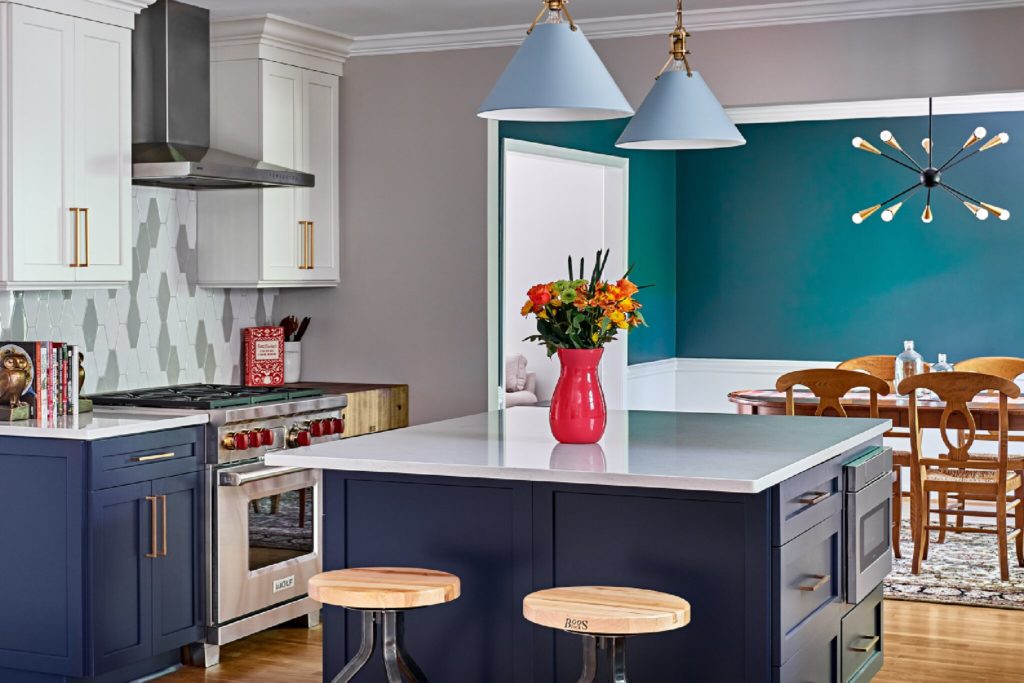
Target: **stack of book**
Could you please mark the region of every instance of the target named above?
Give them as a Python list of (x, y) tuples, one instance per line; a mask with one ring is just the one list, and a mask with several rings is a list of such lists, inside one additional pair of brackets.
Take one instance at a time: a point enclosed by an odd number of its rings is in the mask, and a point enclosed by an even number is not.
[(78, 415), (80, 406), (79, 387), (79, 347), (60, 342), (30, 341), (12, 342), (0, 342), (0, 366), (6, 356), (18, 356), (20, 361), (9, 364), (20, 373), (27, 372), (27, 377), (21, 376), (21, 402), (29, 408), (27, 417), (46, 423), (67, 415)]

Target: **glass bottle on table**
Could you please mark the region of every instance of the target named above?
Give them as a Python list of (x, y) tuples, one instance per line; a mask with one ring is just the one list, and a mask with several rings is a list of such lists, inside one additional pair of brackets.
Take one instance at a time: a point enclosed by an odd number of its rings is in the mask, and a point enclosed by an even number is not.
[(924, 362), (922, 356), (914, 349), (914, 341), (907, 339), (904, 343), (904, 351), (896, 357), (895, 363), (894, 382), (898, 395), (903, 396), (907, 395), (899, 392), (898, 387), (903, 380), (909, 377), (923, 373), (924, 369)]
[(932, 365), (931, 370), (932, 373), (941, 372), (953, 372), (955, 368), (953, 364), (949, 363), (947, 359), (947, 354), (938, 354), (938, 361)]

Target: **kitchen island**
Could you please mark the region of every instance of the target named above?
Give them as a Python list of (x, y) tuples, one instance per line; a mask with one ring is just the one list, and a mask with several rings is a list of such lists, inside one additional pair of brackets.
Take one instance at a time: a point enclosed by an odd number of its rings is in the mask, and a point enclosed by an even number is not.
[[(629, 670), (635, 681), (870, 680), (882, 663), (880, 582), (891, 566), (888, 541), (891, 453), (880, 446), (889, 421), (633, 412), (611, 412), (606, 437), (594, 446), (559, 445), (551, 438), (545, 409), (519, 408), (267, 455), (268, 465), (324, 469), (324, 570), (366, 566), (416, 566), (453, 572), (462, 579), (462, 597), (452, 604), (413, 612), (408, 617), (407, 645), (431, 680), (552, 683), (575, 679), (581, 666), (578, 638), (532, 626), (522, 618), (521, 599), (533, 590), (566, 585), (621, 585), (671, 592), (691, 602), (692, 622), (683, 630), (630, 640)], [(324, 609), (324, 680), (330, 680), (359, 646), (358, 616), (333, 608)], [(366, 680), (384, 680), (383, 666)]]

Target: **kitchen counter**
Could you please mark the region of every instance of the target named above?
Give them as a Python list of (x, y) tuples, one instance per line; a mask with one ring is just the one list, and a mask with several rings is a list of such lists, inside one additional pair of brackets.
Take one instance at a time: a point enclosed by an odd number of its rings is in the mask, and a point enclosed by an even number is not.
[(82, 413), (76, 417), (67, 416), (58, 418), (44, 424), (36, 419), (24, 421), (0, 423), (0, 437), (26, 437), (90, 441), (205, 424), (209, 421), (206, 412), (167, 409), (113, 408), (96, 407), (93, 412)]
[(527, 407), (481, 414), (356, 439), (337, 441), (267, 455), (268, 464), (343, 471), (442, 476), (744, 493), (758, 493), (840, 454), (852, 446), (883, 434), (892, 424), (886, 420), (828, 420), (806, 417), (766, 417), (708, 414), (611, 411), (606, 436), (598, 445), (559, 445), (550, 434), (547, 409)]
[[(631, 640), (630, 675), (638, 680), (674, 680), (682, 665), (689, 681), (869, 681), (883, 663), (881, 582), (890, 569), (891, 451), (881, 446), (888, 420), (631, 412), (611, 412), (606, 437), (594, 446), (557, 445), (549, 432), (547, 409), (522, 407), (268, 454), (268, 464), (322, 469), (323, 568), (410, 566), (448, 571), (460, 577), (463, 593), (454, 603), (414, 611), (408, 621), (411, 654), (433, 680), (539, 683), (577, 679), (580, 671), (580, 638), (529, 624), (522, 618), (522, 599), (531, 592), (555, 586), (614, 585), (665, 591), (690, 601), (693, 617), (686, 629)], [(358, 647), (358, 616), (330, 608), (324, 611), (324, 680), (336, 675)], [(875, 644), (863, 652), (853, 647), (876, 634)]]

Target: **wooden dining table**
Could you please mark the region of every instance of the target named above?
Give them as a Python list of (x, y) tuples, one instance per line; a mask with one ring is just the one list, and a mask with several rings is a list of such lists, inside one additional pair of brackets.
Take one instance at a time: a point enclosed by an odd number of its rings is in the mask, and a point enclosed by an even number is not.
[[(755, 415), (786, 415), (786, 393), (770, 389), (733, 391), (728, 395), (729, 401), (736, 405), (737, 413)], [(994, 431), (998, 430), (999, 400), (997, 395), (979, 395), (969, 406), (978, 430)], [(890, 396), (878, 396), (879, 418), (891, 420), (895, 428), (909, 428), (909, 398)], [(945, 403), (936, 399), (918, 399), (918, 413), (921, 428), (939, 428)], [(852, 391), (840, 400), (850, 418), (869, 417), (869, 396), (867, 392)], [(1008, 400), (1009, 432), (1024, 432), (1024, 397)], [(794, 393), (795, 414), (800, 415), (814, 415), (818, 401), (811, 392), (797, 389)], [(965, 419), (960, 414), (952, 414), (948, 421), (947, 428), (958, 429), (967, 427)]]

